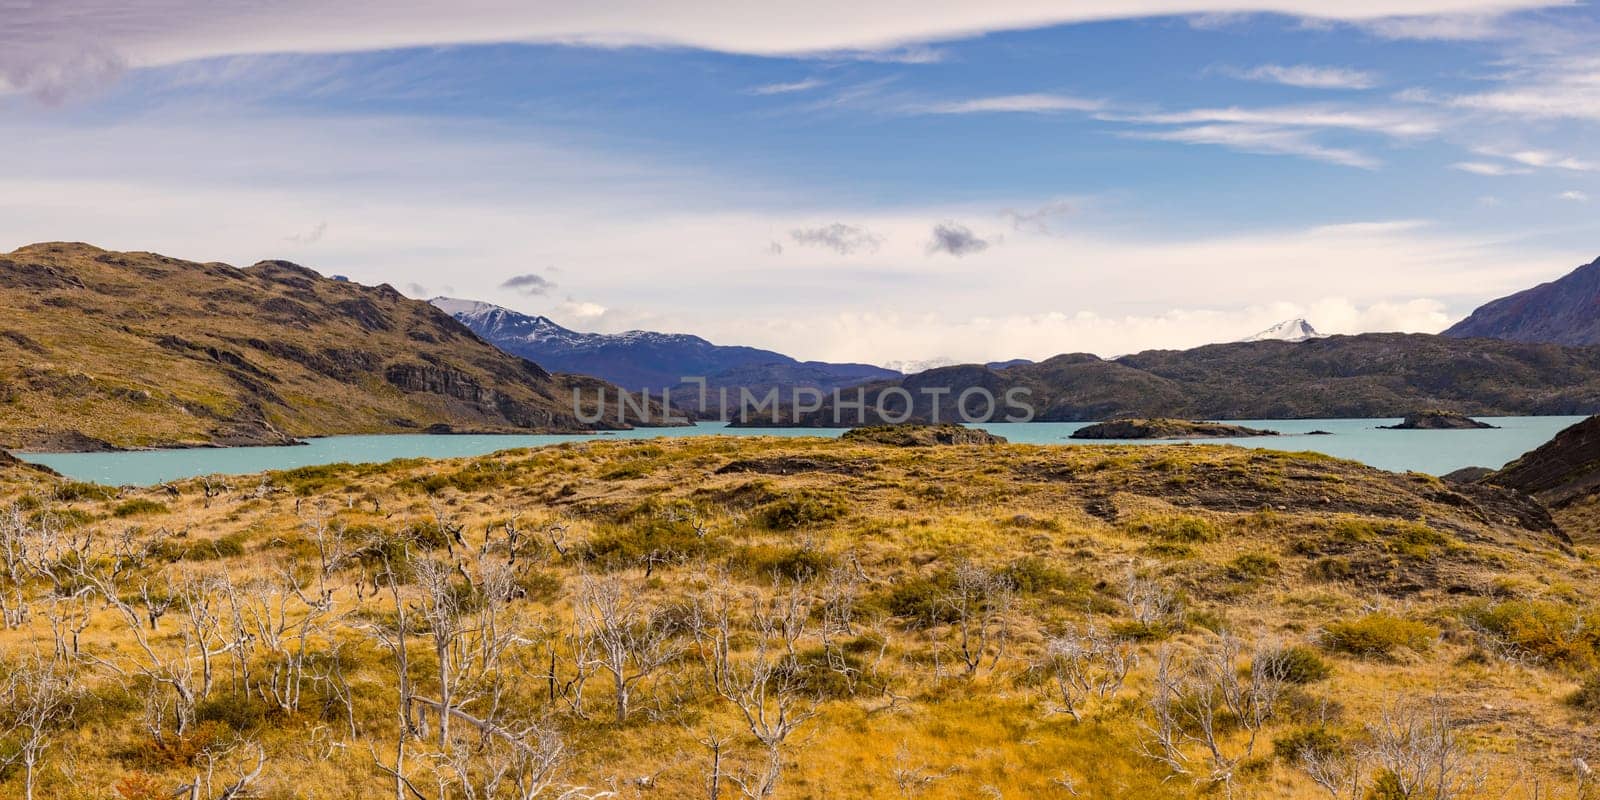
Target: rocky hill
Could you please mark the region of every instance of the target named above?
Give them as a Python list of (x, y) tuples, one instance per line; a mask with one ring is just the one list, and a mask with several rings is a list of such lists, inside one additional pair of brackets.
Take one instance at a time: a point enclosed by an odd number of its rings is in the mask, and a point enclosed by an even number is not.
[(1493, 301), (1475, 310), (1469, 317), (1445, 331), (1443, 335), (1457, 337), (1483, 337), (1526, 342), (1542, 342), (1573, 345), (1600, 345), (1600, 258), (1561, 278)]
[[(801, 361), (776, 352), (749, 347), (717, 345), (694, 335), (636, 331), (617, 334), (586, 333), (570, 330), (545, 317), (526, 314), (484, 302), (436, 297), (432, 302), (485, 339), (508, 353), (526, 358), (554, 370), (591, 375), (633, 391), (655, 391), (678, 386), (683, 377), (705, 378), (709, 388), (744, 387), (761, 394), (769, 388), (807, 387), (826, 390), (898, 377), (897, 372), (865, 364)], [(682, 407), (698, 408), (698, 389), (674, 392)]]
[[(938, 394), (940, 421), (958, 420), (956, 405), (961, 392), (978, 387), (1001, 399), (1008, 390), (1024, 389), (1038, 421), (1097, 421), (1119, 416), (1233, 420), (1301, 418), (1400, 417), (1421, 408), (1437, 408), (1475, 415), (1582, 414), (1600, 412), (1600, 349), (1414, 334), (1363, 334), (1294, 342), (1266, 341), (1210, 345), (1185, 351), (1150, 351), (1106, 361), (1090, 354), (1069, 354), (1000, 371), (977, 365), (942, 368), (865, 388), (867, 425), (880, 420), (874, 410), (878, 396), (899, 388), (915, 399), (914, 418), (932, 419), (931, 397)], [(833, 426), (832, 403), (800, 416), (803, 424)], [(842, 407), (843, 425), (858, 424), (853, 411)], [(971, 411), (982, 411), (981, 402), (970, 398)], [(898, 409), (893, 397), (885, 397), (887, 409)], [(855, 400), (852, 389), (842, 398)]]
[(296, 437), (342, 433), (462, 430), (572, 430), (583, 427), (572, 411), (573, 389), (580, 387), (592, 408), (603, 383), (591, 378), (551, 374), (535, 364), (499, 351), (429, 304), (408, 299), (388, 286), (371, 287), (329, 278), (289, 262), (267, 261), (242, 269), (219, 263), (194, 263), (154, 254), (109, 252), (86, 244), (54, 243), (27, 246), (0, 257), (0, 426), (0, 449), (87, 450), (115, 447), (282, 444)]
[(1484, 478), (1482, 482), (1518, 489), (1534, 496), (1551, 508), (1562, 525), (1576, 540), (1600, 540), (1600, 416), (1595, 416), (1562, 431), (1552, 440)]

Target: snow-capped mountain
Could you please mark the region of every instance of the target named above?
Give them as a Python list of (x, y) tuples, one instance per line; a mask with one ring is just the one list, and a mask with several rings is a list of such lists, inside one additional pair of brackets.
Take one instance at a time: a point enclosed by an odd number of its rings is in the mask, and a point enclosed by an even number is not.
[(1304, 318), (1297, 318), (1278, 323), (1263, 331), (1239, 341), (1243, 342), (1270, 341), (1302, 342), (1310, 339), (1325, 338), (1326, 334), (1320, 334)]
[(534, 362), (551, 371), (592, 375), (634, 391), (677, 386), (684, 377), (705, 377), (709, 387), (742, 387), (764, 391), (768, 387), (805, 386), (829, 391), (837, 387), (852, 386), (874, 380), (900, 377), (897, 373), (871, 365), (803, 362), (776, 352), (749, 347), (716, 345), (698, 336), (642, 331), (606, 334), (572, 331), (543, 316), (531, 315), (484, 302), (440, 297), (429, 301), (502, 350)]

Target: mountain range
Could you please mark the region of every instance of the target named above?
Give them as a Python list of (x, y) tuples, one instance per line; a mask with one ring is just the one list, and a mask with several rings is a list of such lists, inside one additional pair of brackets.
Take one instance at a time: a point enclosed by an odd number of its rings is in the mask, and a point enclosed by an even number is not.
[(580, 390), (591, 408), (605, 383), (592, 377), (552, 374), (534, 363), (505, 354), (426, 302), (408, 299), (387, 285), (373, 287), (329, 278), (287, 261), (266, 261), (242, 269), (219, 263), (194, 263), (150, 253), (112, 252), (77, 242), (30, 245), (0, 256), (0, 415), (0, 449), (85, 450), (119, 447), (284, 444), (302, 436), (435, 430), (550, 431), (589, 428), (573, 412), (573, 390)]
[[(883, 393), (902, 389), (916, 399), (914, 418), (933, 419), (932, 395), (940, 392), (939, 420), (957, 420), (955, 404), (962, 391), (979, 387), (1000, 398), (1009, 389), (1026, 389), (1037, 421), (1094, 421), (1120, 416), (1246, 419), (1398, 417), (1423, 408), (1443, 408), (1476, 415), (1585, 414), (1600, 412), (1600, 349), (1414, 334), (1367, 334), (1312, 339), (1300, 342), (1264, 341), (1210, 345), (1185, 351), (1155, 350), (1108, 360), (1089, 354), (1068, 354), (999, 371), (978, 365), (948, 367), (867, 386), (862, 391), (870, 408)], [(802, 425), (833, 426), (831, 403), (799, 417)], [(841, 416), (846, 424), (856, 421), (856, 412), (846, 410)], [(891, 418), (901, 407), (885, 395)], [(865, 423), (891, 422), (869, 412)]]
[(635, 331), (617, 334), (584, 333), (570, 330), (543, 316), (530, 315), (484, 302), (441, 297), (430, 301), (488, 342), (509, 353), (531, 360), (549, 369), (591, 375), (633, 391), (649, 390), (658, 393), (665, 388), (679, 387), (673, 396), (697, 404), (698, 387), (680, 387), (682, 378), (705, 378), (709, 388), (744, 387), (760, 393), (771, 387), (807, 387), (829, 392), (835, 388), (900, 377), (897, 371), (865, 364), (801, 361), (777, 352), (750, 347), (717, 345), (694, 335)]
[(1475, 310), (1470, 316), (1444, 331), (1444, 335), (1455, 337), (1480, 337), (1525, 342), (1543, 342), (1572, 345), (1600, 345), (1600, 258), (1558, 279), (1490, 302)]

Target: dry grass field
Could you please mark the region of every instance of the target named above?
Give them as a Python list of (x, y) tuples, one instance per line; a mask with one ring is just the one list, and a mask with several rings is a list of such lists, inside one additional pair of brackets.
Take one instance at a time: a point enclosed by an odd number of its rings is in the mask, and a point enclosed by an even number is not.
[(646, 798), (1184, 798), (1576, 798), (1595, 795), (1586, 763), (1600, 764), (1600, 561), (1553, 530), (1538, 508), (1503, 492), (1384, 472), (1325, 457), (1217, 447), (892, 446), (862, 441), (707, 437), (653, 442), (579, 443), (464, 460), (333, 466), (119, 492), (1, 466), (0, 795), (42, 798)]

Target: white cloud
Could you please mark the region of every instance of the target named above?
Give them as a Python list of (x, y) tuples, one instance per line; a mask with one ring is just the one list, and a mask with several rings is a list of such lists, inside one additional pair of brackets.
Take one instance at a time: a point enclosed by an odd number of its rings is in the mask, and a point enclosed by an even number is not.
[(1294, 65), (1290, 66), (1268, 64), (1242, 70), (1230, 69), (1227, 73), (1241, 79), (1280, 84), (1303, 88), (1330, 89), (1367, 89), (1377, 85), (1378, 79), (1374, 73), (1342, 67), (1323, 67), (1307, 65)]
[(819, 79), (812, 78), (793, 82), (774, 83), (753, 87), (748, 90), (748, 94), (761, 95), (774, 95), (808, 91), (822, 86), (826, 83)]
[[(425, 0), (264, 0), (260, 2), (215, 2), (211, 0), (149, 0), (133, 5), (117, 0), (57, 0), (8, 5), (0, 20), (0, 76), (15, 86), (50, 93), (120, 65), (145, 66), (236, 54), (346, 52), (416, 46), (509, 42), (569, 43), (596, 46), (684, 46), (755, 55), (814, 55), (855, 51), (884, 52), (930, 42), (1065, 23), (1216, 12), (1266, 12), (1321, 19), (1371, 22), (1414, 15), (1430, 21), (1443, 15), (1488, 14), (1567, 4), (1562, 0), (1400, 0), (1329, 3), (1319, 0), (1110, 0), (997, 0), (981, 4), (960, 0), (927, 0), (908, 13), (902, 4), (833, 0), (753, 4), (742, 0), (708, 0), (670, 4), (644, 0), (597, 2), (474, 0), (440, 3)], [(914, 47), (906, 51), (918, 58), (927, 52)]]
[(1469, 161), (1470, 162), (1460, 162), (1450, 165), (1453, 169), (1485, 176), (1503, 176), (1528, 174), (1531, 170), (1517, 168), (1497, 163)]
[(1214, 145), (1249, 153), (1298, 156), (1341, 165), (1373, 170), (1382, 164), (1379, 160), (1360, 152), (1345, 148), (1329, 147), (1316, 143), (1307, 132), (1266, 126), (1243, 124), (1220, 124), (1179, 128), (1175, 130), (1127, 133), (1127, 137), (1152, 140)]
[[(168, 114), (155, 121), (91, 128), (0, 123), (0, 216), (0, 249), (51, 239), (82, 240), (116, 249), (154, 251), (195, 260), (243, 264), (283, 255), (364, 283), (435, 287), (447, 273), (452, 295), (518, 305), (528, 299), (502, 285), (513, 265), (561, 265), (559, 300), (541, 310), (571, 327), (612, 332), (636, 328), (694, 332), (717, 341), (778, 349), (801, 357), (877, 361), (941, 356), (983, 360), (1087, 350), (1109, 354), (1238, 338), (1286, 317), (1303, 316), (1332, 331), (1435, 326), (1439, 305), (1456, 312), (1559, 274), (1590, 258), (1477, 232), (1449, 233), (1409, 220), (1175, 237), (1155, 224), (1106, 227), (1103, 212), (1081, 219), (1069, 212), (1085, 200), (1023, 196), (979, 206), (850, 207), (766, 191), (746, 180), (530, 141), (523, 130), (501, 131), (485, 123), (445, 136), (414, 120), (213, 117), (200, 121)], [(929, 230), (944, 220), (959, 220), (987, 242), (1004, 231), (1004, 246), (965, 248), (963, 258), (928, 257)], [(790, 232), (827, 230), (838, 220), (871, 235), (871, 248), (796, 247)], [(282, 240), (285, 232), (305, 230), (308, 220), (324, 220), (329, 232), (310, 255)], [(763, 256), (776, 239), (790, 244), (780, 258)], [(1339, 304), (1329, 299), (1328, 275), (1338, 275)]]
[(1590, 198), (1588, 194), (1582, 191), (1576, 190), (1567, 190), (1558, 195), (1559, 199), (1576, 202), (1587, 203)]
[(1183, 125), (1211, 123), (1239, 124), (1288, 128), (1309, 128), (1340, 129), (1374, 133), (1402, 139), (1432, 136), (1441, 130), (1443, 123), (1433, 115), (1410, 110), (1374, 108), (1356, 108), (1320, 105), (1250, 108), (1209, 108), (1138, 114), (1104, 114), (1106, 120), (1151, 124)]
[(906, 110), (912, 113), (943, 114), (1000, 113), (1049, 113), (1073, 111), (1080, 112), (1094, 112), (1105, 107), (1104, 101), (1052, 94), (1015, 94), (910, 106)]

